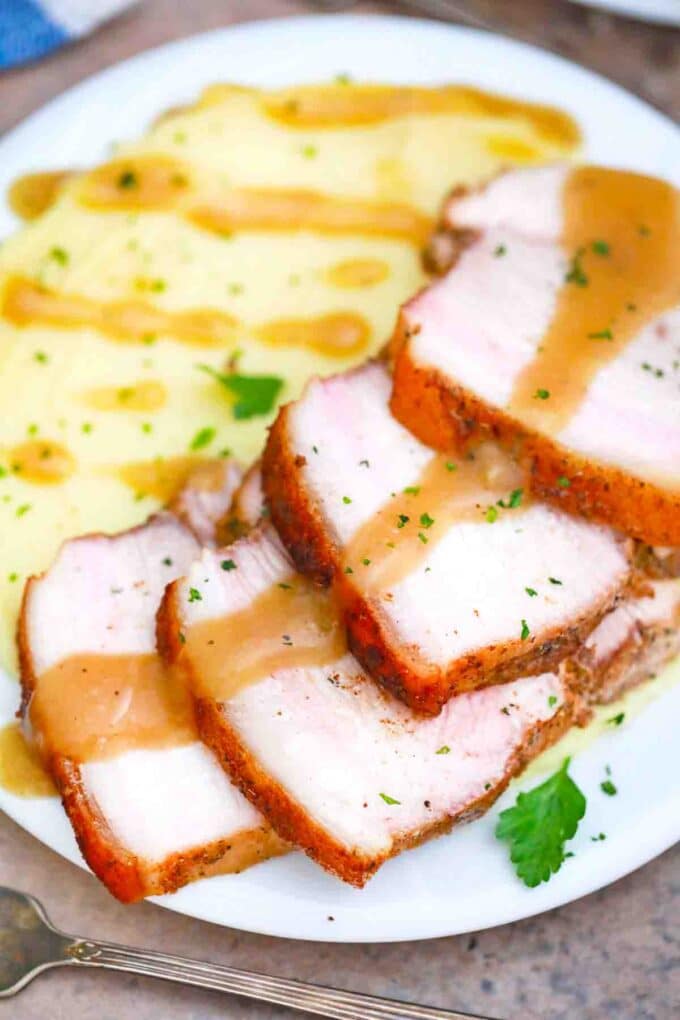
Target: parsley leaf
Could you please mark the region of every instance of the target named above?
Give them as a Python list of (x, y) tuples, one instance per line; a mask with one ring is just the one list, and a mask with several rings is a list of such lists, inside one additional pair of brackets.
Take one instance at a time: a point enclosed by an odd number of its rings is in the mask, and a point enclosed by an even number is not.
[(190, 449), (194, 451), (205, 448), (207, 446), (212, 442), (216, 435), (216, 429), (210, 426), (206, 426), (197, 432), (191, 441), (190, 445)]
[(381, 792), (379, 795), (386, 804), (391, 805), (398, 805), (402, 803), (400, 801), (393, 798), (386, 794)]
[(606, 720), (607, 723), (614, 726), (620, 726), (623, 722), (625, 718), (625, 712), (621, 712)]
[(207, 365), (198, 365), (197, 367), (211, 376), (236, 398), (233, 408), (234, 418), (238, 420), (246, 420), (250, 418), (267, 414), (273, 409), (278, 395), (285, 381), (278, 376), (256, 375), (247, 375), (235, 373), (222, 373)]
[(534, 888), (558, 871), (565, 859), (564, 843), (575, 835), (579, 821), (583, 818), (586, 808), (586, 799), (567, 771), (570, 759), (566, 758), (559, 770), (544, 783), (527, 793), (519, 793), (515, 805), (501, 813), (496, 829), (497, 838), (510, 843), (510, 857), (517, 873), (527, 886)]

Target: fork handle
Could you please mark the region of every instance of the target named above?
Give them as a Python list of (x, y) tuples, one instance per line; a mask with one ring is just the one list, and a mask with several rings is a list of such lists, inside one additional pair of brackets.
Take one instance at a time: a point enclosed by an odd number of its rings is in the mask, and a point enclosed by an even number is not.
[(490, 1020), (454, 1011), (438, 1009), (329, 988), (277, 977), (272, 977), (228, 967), (102, 941), (77, 939), (67, 949), (67, 962), (77, 966), (91, 966), (155, 977), (202, 988), (226, 992), (338, 1020)]

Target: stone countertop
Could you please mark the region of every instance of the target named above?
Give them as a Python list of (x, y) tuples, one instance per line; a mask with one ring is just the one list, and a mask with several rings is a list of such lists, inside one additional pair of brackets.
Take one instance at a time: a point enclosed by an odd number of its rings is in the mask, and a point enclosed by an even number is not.
[[(43, 900), (56, 924), (68, 931), (226, 963), (265, 972), (514, 1020), (668, 1020), (677, 1013), (680, 991), (678, 968), (680, 847), (675, 849), (600, 893), (536, 918), (477, 934), (411, 944), (361, 945), (291, 942), (222, 929), (145, 904), (122, 908), (92, 877), (55, 855), (5, 818), (0, 818), (0, 883), (31, 891)], [(615, 18), (558, 0), (457, 0), (457, 7), (512, 35), (547, 46), (616, 80), (675, 118), (680, 117), (680, 32)], [(0, 75), (0, 133), (69, 85), (121, 59), (162, 42), (237, 21), (310, 11), (312, 5), (272, 0), (203, 0), (195, 5), (174, 0), (148, 0), (82, 42), (34, 66)], [(0, 1003), (0, 1020), (204, 1020), (227, 1017), (237, 1020), (273, 1020), (294, 1015), (287, 1011), (150, 980), (115, 974), (56, 971), (39, 979), (16, 999)], [(389, 5), (359, 4), (357, 10), (382, 10)]]

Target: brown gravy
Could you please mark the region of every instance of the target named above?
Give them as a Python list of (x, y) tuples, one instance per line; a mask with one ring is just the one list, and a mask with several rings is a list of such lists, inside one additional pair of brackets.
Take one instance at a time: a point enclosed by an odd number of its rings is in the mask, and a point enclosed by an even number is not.
[(565, 185), (563, 246), (572, 263), (558, 297), (554, 316), (537, 354), (518, 378), (508, 410), (536, 428), (554, 435), (561, 430), (578, 408), (597, 372), (616, 357), (646, 324), (677, 303), (680, 274), (680, 198), (673, 186), (652, 178), (603, 168), (586, 166), (572, 170)]
[(44, 751), (60, 754), (75, 762), (107, 759), (133, 749), (150, 749), (184, 745), (196, 739), (191, 703), (183, 685), (155, 654), (106, 655), (80, 654), (67, 658), (40, 676), (30, 702), (29, 713), (32, 726)]
[(66, 480), (76, 470), (76, 460), (64, 445), (53, 440), (36, 438), (11, 447), (5, 456), (10, 470), (18, 477), (24, 481), (36, 484), (57, 484)]
[(330, 357), (355, 355), (367, 349), (371, 339), (371, 327), (363, 316), (353, 312), (334, 312), (312, 319), (293, 318), (275, 320), (256, 329), (256, 335), (260, 341), (270, 346), (283, 347), (296, 347), (308, 349)]
[(194, 682), (200, 695), (226, 703), (249, 685), (278, 670), (321, 667), (332, 663), (342, 656), (346, 649), (344, 631), (330, 592), (318, 588), (301, 576), (292, 576), (262, 593), (245, 609), (218, 619), (195, 624), (186, 635), (186, 648), (193, 667)]
[[(518, 467), (492, 444), (485, 444), (476, 451), (474, 459), (456, 459), (443, 455), (434, 456), (415, 483), (396, 495), (359, 529), (345, 549), (343, 560), (345, 572), (352, 572), (363, 591), (385, 591), (396, 585), (415, 570), (431, 552), (434, 545), (445, 536), (452, 525), (459, 522), (481, 522), (507, 512), (517, 513), (519, 506), (527, 506), (528, 498), (523, 487), (523, 477)], [(499, 500), (517, 505), (504, 508), (498, 506)]]
[(369, 287), (377, 284), (388, 278), (390, 274), (390, 265), (382, 259), (372, 258), (356, 258), (341, 261), (330, 267), (326, 273), (326, 278), (331, 285), (344, 289), (355, 289)]
[(160, 457), (151, 460), (128, 463), (114, 469), (120, 480), (137, 494), (152, 497), (163, 503), (169, 502), (189, 481), (194, 485), (197, 471), (200, 470), (203, 481), (198, 483), (199, 487), (208, 488), (213, 492), (222, 485), (222, 475), (218, 476), (214, 461), (208, 458), (203, 459), (193, 455), (180, 456), (164, 458)]
[(70, 171), (51, 171), (24, 175), (15, 180), (10, 187), (8, 193), (8, 202), (12, 210), (17, 216), (26, 221), (30, 221), (37, 218), (53, 205), (66, 184), (75, 174)]
[(38, 750), (25, 737), (19, 723), (15, 722), (7, 725), (0, 729), (0, 786), (16, 796), (27, 797), (42, 797), (55, 796), (57, 791), (51, 778), (43, 767)]

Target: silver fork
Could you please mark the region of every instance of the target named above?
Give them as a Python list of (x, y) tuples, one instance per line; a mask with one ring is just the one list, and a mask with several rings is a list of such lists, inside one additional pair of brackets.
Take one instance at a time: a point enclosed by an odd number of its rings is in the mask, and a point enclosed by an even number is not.
[(57, 966), (96, 967), (159, 978), (207, 989), (228, 992), (251, 999), (286, 1006), (292, 1009), (339, 1020), (483, 1020), (491, 1019), (458, 1012), (421, 1006), (279, 978), (107, 942), (75, 937), (64, 933), (53, 926), (39, 901), (27, 894), (0, 885), (0, 998), (12, 996), (21, 990), (38, 974)]

